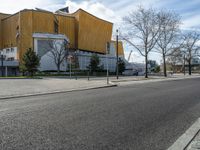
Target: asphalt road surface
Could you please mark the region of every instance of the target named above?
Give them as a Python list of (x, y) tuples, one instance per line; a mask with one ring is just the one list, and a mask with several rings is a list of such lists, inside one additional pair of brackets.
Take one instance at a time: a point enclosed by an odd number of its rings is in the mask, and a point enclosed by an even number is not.
[(200, 78), (192, 79), (142, 84), (100, 89), (58, 94), (2, 100), (0, 102), (0, 150), (13, 150), (64, 150), (165, 150), (197, 120), (200, 116)]

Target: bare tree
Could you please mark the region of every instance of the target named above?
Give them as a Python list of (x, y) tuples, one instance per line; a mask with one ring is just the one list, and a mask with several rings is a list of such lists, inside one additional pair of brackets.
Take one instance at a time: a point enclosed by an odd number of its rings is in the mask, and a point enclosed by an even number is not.
[(66, 58), (68, 48), (68, 44), (70, 44), (66, 41), (62, 40), (50, 40), (48, 41), (50, 50), (48, 51), (50, 52), (48, 56), (52, 58), (57, 68), (57, 72), (60, 73), (60, 69), (61, 65), (64, 61)]
[(127, 31), (128, 32), (124, 34), (126, 35), (122, 35), (124, 40), (126, 41), (137, 50), (141, 55), (145, 57), (145, 78), (148, 78), (148, 56), (154, 47), (157, 41), (160, 28), (160, 26), (159, 19), (158, 19), (156, 11), (153, 9), (145, 9), (141, 7), (139, 7), (137, 11), (134, 11), (132, 12), (127, 16), (123, 18), (124, 22), (124, 25)]
[[(177, 14), (173, 12), (167, 11), (160, 11), (158, 14), (159, 22), (161, 23), (160, 28), (159, 38), (158, 38), (156, 46), (156, 51), (162, 55), (164, 71), (164, 76), (167, 77), (166, 61), (166, 57), (173, 55), (174, 49), (180, 46), (181, 44), (179, 38), (180, 33), (179, 26), (181, 22), (180, 20), (180, 16)], [(173, 58), (173, 57), (174, 56), (170, 57)]]
[(172, 54), (167, 57), (167, 62), (170, 66), (171, 65), (173, 73), (177, 72), (176, 71), (176, 68), (177, 64), (182, 64), (183, 58), (182, 59), (182, 54), (180, 48), (181, 47), (177, 48), (176, 48), (172, 50)]
[(182, 46), (182, 52), (184, 56), (185, 54), (185, 59), (188, 63), (189, 71), (189, 75), (193, 74), (192, 73), (192, 59), (197, 56), (198, 56), (199, 50), (200, 50), (200, 46), (198, 45), (200, 41), (200, 34), (195, 31), (191, 31), (189, 32), (188, 32), (184, 34), (183, 33), (184, 42)]

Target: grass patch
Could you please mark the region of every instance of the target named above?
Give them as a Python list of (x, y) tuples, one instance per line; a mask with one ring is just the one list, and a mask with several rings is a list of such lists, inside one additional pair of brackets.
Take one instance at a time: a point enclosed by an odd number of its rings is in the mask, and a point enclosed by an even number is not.
[(6, 77), (0, 77), (0, 79), (42, 79), (42, 77), (34, 76), (30, 77), (32, 76), (10, 76)]

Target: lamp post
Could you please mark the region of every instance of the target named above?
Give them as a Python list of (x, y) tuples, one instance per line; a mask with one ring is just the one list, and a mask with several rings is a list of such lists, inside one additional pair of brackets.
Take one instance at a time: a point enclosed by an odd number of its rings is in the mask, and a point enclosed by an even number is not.
[(116, 55), (117, 59), (116, 64), (116, 76), (118, 80), (119, 78), (119, 72), (118, 59), (119, 55), (118, 57), (118, 40), (119, 34), (119, 30), (117, 28), (116, 33), (117, 33), (116, 38)]
[(71, 77), (72, 72), (71, 74), (72, 70), (72, 56), (70, 55), (69, 54), (68, 59), (70, 70), (69, 69), (70, 73), (70, 80), (72, 76)]
[(107, 42), (106, 51), (106, 55), (107, 69), (107, 84), (109, 84), (109, 68), (108, 59), (108, 55), (110, 52), (110, 44), (111, 43)]

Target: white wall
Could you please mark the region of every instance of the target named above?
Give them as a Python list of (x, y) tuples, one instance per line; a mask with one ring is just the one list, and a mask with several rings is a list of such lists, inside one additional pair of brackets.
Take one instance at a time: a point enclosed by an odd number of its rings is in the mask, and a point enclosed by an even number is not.
[[(48, 52), (49, 47), (46, 47), (47, 51), (43, 54), (40, 56), (38, 57), (42, 57), (40, 59), (40, 65), (38, 69), (41, 71), (57, 71), (57, 67), (54, 61), (52, 53), (49, 50)], [(34, 40), (34, 49), (37, 55), (38, 53), (39, 55), (40, 51), (44, 51), (43, 50), (38, 43), (40, 43), (38, 42), (42, 40), (48, 42), (50, 42), (46, 39), (36, 38)], [(67, 65), (66, 60), (64, 60), (60, 67), (61, 72), (62, 71), (66, 71), (67, 67)], [(59, 47), (61, 42), (63, 42), (63, 40), (57, 39), (58, 40), (54, 39), (55, 40), (56, 40), (58, 48)]]
[[(107, 67), (107, 60), (108, 62), (108, 67), (110, 72), (115, 72), (116, 70), (116, 54), (115, 56), (114, 52), (108, 55), (109, 56), (98, 54), (97, 55), (99, 56), (100, 60), (100, 64), (103, 65), (103, 66), (106, 71)], [(80, 70), (85, 70), (89, 69), (86, 67), (89, 66), (90, 61), (92, 54), (93, 53), (81, 51), (78, 51), (77, 55), (78, 57)], [(123, 58), (123, 56), (118, 56), (121, 58)]]
[(2, 54), (6, 56), (6, 60), (9, 58), (14, 58), (14, 60), (17, 60), (17, 47), (10, 47), (12, 48), (7, 48), (3, 49)]
[[(54, 64), (53, 58), (50, 57), (50, 55), (53, 55), (49, 52), (46, 53), (46, 54), (41, 57), (40, 62), (40, 67), (38, 69), (41, 71), (45, 71), (52, 70), (57, 71), (57, 68), (55, 62)], [(64, 60), (60, 67), (61, 72), (62, 71), (66, 71), (67, 63), (66, 65), (66, 60)]]

